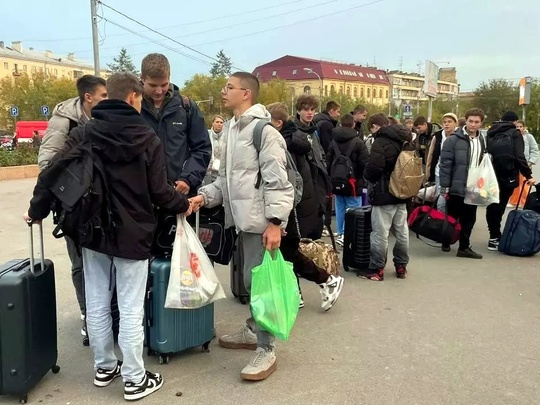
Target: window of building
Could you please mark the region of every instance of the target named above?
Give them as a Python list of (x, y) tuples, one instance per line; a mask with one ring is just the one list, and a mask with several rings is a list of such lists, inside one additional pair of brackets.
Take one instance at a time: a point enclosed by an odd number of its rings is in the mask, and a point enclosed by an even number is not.
[(369, 87), (367, 90), (367, 98), (369, 99), (371, 96), (371, 90)]
[(294, 69), (292, 72), (293, 75), (296, 75), (297, 73), (297, 69)]
[(339, 94), (343, 94), (343, 86), (340, 86), (339, 89)]
[(19, 68), (18, 70), (18, 64), (14, 64), (14, 72), (18, 72)]
[(36, 66), (32, 66), (31, 68), (31, 72), (34, 73), (36, 72)]
[(57, 76), (58, 74), (58, 70), (56, 69), (54, 69), (54, 75)]
[(309, 86), (305, 86), (304, 89), (304, 93), (307, 94), (311, 94), (311, 87)]
[(346, 95), (350, 97), (351, 93), (351, 88), (352, 87), (348, 86), (346, 88)]
[(363, 86), (360, 90), (360, 98), (362, 98), (363, 100), (364, 96), (364, 88)]
[(330, 93), (331, 96), (335, 94), (335, 87), (336, 86), (332, 85), (331, 84)]
[(383, 96), (383, 90), (381, 89), (379, 89), (379, 98), (381, 98), (382, 100)]
[(9, 69), (9, 65), (8, 62), (4, 62), (4, 69)]
[(276, 76), (277, 75), (277, 71), (274, 70), (272, 73), (272, 76)]
[(23, 71), (26, 72), (27, 72), (27, 65), (23, 65)]
[(388, 99), (389, 97), (389, 92), (387, 89), (385, 93), (385, 98)]
[(324, 88), (324, 95), (327, 96), (328, 94), (328, 85), (325, 85)]
[(358, 90), (356, 86), (355, 86), (353, 90), (353, 97), (356, 98), (357, 98), (358, 93), (357, 90)]

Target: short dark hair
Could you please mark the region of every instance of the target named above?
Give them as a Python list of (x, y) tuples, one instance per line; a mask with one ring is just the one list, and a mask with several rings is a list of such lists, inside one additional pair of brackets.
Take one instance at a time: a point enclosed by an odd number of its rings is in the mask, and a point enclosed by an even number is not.
[(357, 105), (354, 110), (353, 113), (354, 114), (367, 112), (367, 108), (365, 106), (361, 105)]
[(303, 94), (298, 97), (298, 98), (296, 102), (296, 111), (300, 111), (306, 108), (310, 108), (317, 109), (319, 105), (319, 101), (318, 100), (315, 96), (307, 94)]
[(125, 100), (131, 93), (135, 93), (138, 95), (143, 94), (144, 89), (140, 81), (134, 74), (127, 72), (118, 72), (120, 73), (115, 73), (108, 78), (106, 83), (107, 87), (108, 96), (110, 99)]
[(235, 77), (239, 79), (243, 87), (250, 90), (252, 95), (252, 102), (255, 102), (258, 96), (260, 89), (260, 82), (256, 76), (248, 72), (236, 72), (231, 75), (231, 77)]
[(460, 127), (464, 127), (466, 124), (466, 120), (463, 116), (462, 118), (459, 118), (458, 125)]
[(416, 118), (413, 124), (415, 127), (420, 125), (424, 125), (428, 123), (427, 119), (424, 117), (422, 116), (420, 116)]
[(354, 127), (354, 118), (352, 114), (346, 114), (341, 117), (340, 122), (343, 127), (347, 127), (351, 128)]
[(93, 94), (98, 86), (106, 86), (106, 82), (103, 78), (92, 75), (84, 75), (78, 79), (76, 83), (77, 92), (81, 102), (84, 102), (84, 98), (86, 93)]
[(373, 125), (377, 125), (381, 127), (387, 126), (389, 125), (389, 121), (387, 117), (384, 113), (377, 113), (369, 118), (368, 123), (368, 130), (369, 128), (370, 130)]
[(170, 76), (170, 64), (166, 56), (162, 54), (158, 53), (151, 53), (144, 57), (141, 63), (141, 79), (150, 78), (156, 79), (169, 78)]
[(473, 108), (466, 111), (465, 115), (465, 119), (468, 120), (468, 118), (472, 116), (476, 116), (480, 117), (482, 122), (484, 121), (485, 117), (484, 111), (478, 108)]
[(331, 111), (331, 110), (335, 110), (341, 107), (341, 105), (337, 102), (333, 100), (331, 100), (327, 102), (325, 110), (327, 113)]
[(397, 125), (401, 123), (395, 118), (395, 117), (389, 116), (388, 119), (390, 125)]

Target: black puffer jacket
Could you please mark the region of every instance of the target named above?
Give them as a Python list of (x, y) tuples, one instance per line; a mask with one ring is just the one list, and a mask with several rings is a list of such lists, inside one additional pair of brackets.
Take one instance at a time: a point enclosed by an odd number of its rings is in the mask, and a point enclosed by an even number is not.
[[(439, 177), (441, 189), (449, 189), (449, 194), (465, 197), (468, 173), (470, 165), (471, 153), (471, 146), (469, 137), (462, 128), (457, 128), (453, 135), (446, 139), (443, 145), (440, 157), (440, 162)], [(482, 136), (478, 134), (480, 140), (481, 148), (478, 165), (484, 156), (485, 150), (485, 144)]]
[[(51, 162), (59, 159), (84, 139), (91, 138), (94, 147), (103, 164), (111, 196), (112, 213), (115, 224), (114, 238), (103, 237), (84, 247), (112, 256), (134, 260), (144, 260), (150, 258), (150, 249), (156, 224), (153, 207), (154, 204), (177, 214), (185, 212), (190, 207), (186, 196), (176, 192), (172, 186), (167, 183), (165, 157), (160, 140), (135, 109), (123, 101), (117, 100), (104, 100), (92, 109), (92, 120), (83, 126), (79, 126), (72, 131), (62, 150), (57, 153)], [(34, 191), (34, 196), (30, 204), (29, 214), (32, 219), (44, 219), (49, 213), (53, 196), (39, 179)], [(46, 168), (39, 177), (46, 176)]]
[(331, 167), (337, 155), (336, 151), (334, 149), (334, 145), (336, 145), (340, 152), (340, 154), (345, 154), (353, 143), (355, 145), (350, 157), (354, 170), (356, 181), (356, 196), (362, 196), (362, 189), (367, 185), (363, 176), (364, 171), (369, 158), (369, 153), (365, 144), (359, 137), (355, 129), (344, 127), (338, 127), (333, 129), (333, 140), (329, 148), (327, 156), (328, 168), (328, 172), (331, 173)]
[[(383, 128), (373, 135), (375, 139), (371, 148), (369, 159), (364, 171), (364, 178), (369, 182), (368, 186), (370, 194), (370, 203), (375, 206), (406, 203), (406, 200), (398, 199), (389, 192), (389, 184), (391, 174), (395, 167), (399, 155), (403, 147), (403, 143), (412, 141), (411, 132), (401, 125), (391, 125)], [(410, 148), (415, 149), (411, 142)]]
[(313, 121), (316, 126), (318, 130), (319, 135), (321, 144), (325, 153), (328, 153), (329, 147), (332, 140), (332, 130), (336, 127), (338, 122), (330, 117), (329, 113), (323, 111), (315, 116)]
[(529, 166), (524, 154), (524, 149), (525, 147), (523, 137), (512, 122), (494, 122), (487, 132), (487, 145), (489, 150), (490, 141), (495, 138), (503, 134), (508, 132), (511, 136), (513, 146), (514, 168), (510, 173), (499, 173), (496, 166), (494, 167), (500, 187), (509, 188), (516, 188), (519, 184), (519, 172), (527, 179), (532, 178), (532, 171)]

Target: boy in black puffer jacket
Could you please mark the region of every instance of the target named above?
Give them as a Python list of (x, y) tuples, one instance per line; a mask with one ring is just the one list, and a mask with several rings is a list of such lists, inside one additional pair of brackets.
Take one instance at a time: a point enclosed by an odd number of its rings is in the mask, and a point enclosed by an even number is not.
[(353, 179), (354, 186), (350, 186), (350, 192), (335, 196), (336, 217), (338, 237), (336, 242), (343, 246), (344, 242), (344, 227), (345, 213), (348, 208), (362, 207), (362, 190), (366, 185), (363, 176), (364, 170), (369, 157), (369, 153), (365, 144), (358, 136), (354, 126), (354, 117), (350, 114), (346, 114), (341, 119), (341, 126), (333, 129), (333, 140), (330, 145), (327, 155), (328, 171), (332, 180), (335, 176), (336, 167), (333, 167), (337, 157), (341, 155), (348, 156), (352, 165), (354, 178)]
[(397, 277), (401, 279), (406, 278), (409, 259), (409, 232), (407, 222), (407, 213), (406, 200), (398, 199), (389, 192), (390, 176), (395, 167), (399, 155), (403, 148), (404, 142), (410, 142), (410, 148), (413, 149), (411, 132), (401, 125), (388, 125), (388, 118), (383, 114), (376, 114), (369, 119), (368, 127), (374, 135), (374, 140), (368, 162), (364, 171), (364, 178), (369, 182), (370, 202), (373, 208), (371, 213), (372, 231), (370, 238), (370, 262), (367, 274), (359, 273), (359, 277), (365, 278), (375, 281), (382, 281), (384, 277), (384, 269), (387, 261), (388, 239), (391, 229), (396, 239), (393, 251), (395, 269)]

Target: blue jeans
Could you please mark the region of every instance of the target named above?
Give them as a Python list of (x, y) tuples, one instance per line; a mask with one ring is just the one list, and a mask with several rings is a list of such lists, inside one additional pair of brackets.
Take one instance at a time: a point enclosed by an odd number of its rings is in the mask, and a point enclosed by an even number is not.
[(335, 199), (336, 218), (337, 224), (337, 232), (339, 235), (343, 235), (344, 231), (345, 213), (347, 209), (361, 207), (362, 205), (362, 197), (358, 196), (357, 197), (349, 196), (337, 196), (336, 194)]
[(397, 204), (393, 205), (384, 205), (372, 207), (371, 219), (372, 225), (372, 231), (370, 237), (370, 241), (371, 245), (370, 250), (370, 260), (369, 269), (375, 271), (385, 268), (387, 260), (388, 242), (389, 234), (392, 233), (396, 239), (393, 251), (393, 261), (395, 265), (407, 265), (409, 261), (409, 230), (407, 222), (407, 211), (406, 204)]

